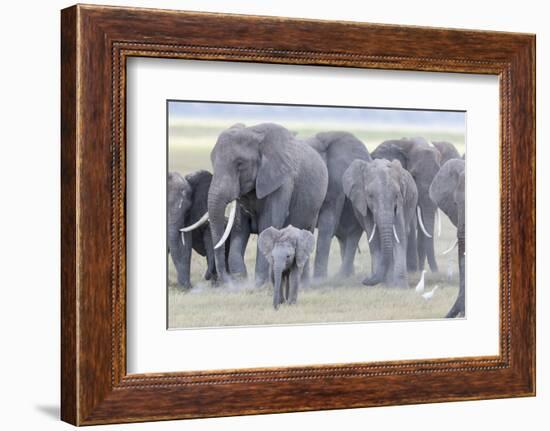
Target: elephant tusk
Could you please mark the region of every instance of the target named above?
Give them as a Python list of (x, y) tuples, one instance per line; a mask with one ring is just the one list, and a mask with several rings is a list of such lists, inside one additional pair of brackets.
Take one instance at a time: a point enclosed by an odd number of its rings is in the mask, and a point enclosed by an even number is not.
[(395, 228), (395, 225), (392, 225), (393, 231), (394, 236), (396, 241), (399, 245), (400, 242)]
[(372, 240), (376, 231), (376, 224), (373, 225), (373, 230), (369, 238), (368, 239), (369, 244)]
[(183, 246), (185, 246), (184, 232), (180, 231), (181, 241)]
[(438, 237), (441, 237), (441, 232), (442, 228), (441, 221), (441, 211), (438, 207), (436, 211), (437, 211), (438, 229)]
[(458, 239), (455, 239), (455, 240), (451, 246), (451, 247), (444, 251), (442, 254), (445, 255), (449, 253), (455, 248), (458, 243)]
[(427, 231), (425, 227), (423, 222), (421, 209), (420, 206), (417, 206), (417, 210), (418, 220), (422, 231), (428, 238), (432, 238), (432, 237)]
[(199, 227), (205, 223), (209, 220), (209, 215), (207, 211), (198, 221), (191, 225), (180, 229), (181, 232), (189, 232)]
[(215, 246), (214, 249), (217, 249), (223, 245), (229, 236), (229, 235), (234, 223), (236, 213), (236, 209), (237, 201), (235, 200), (230, 203), (230, 205), (231, 205), (229, 217), (227, 226), (222, 237)]

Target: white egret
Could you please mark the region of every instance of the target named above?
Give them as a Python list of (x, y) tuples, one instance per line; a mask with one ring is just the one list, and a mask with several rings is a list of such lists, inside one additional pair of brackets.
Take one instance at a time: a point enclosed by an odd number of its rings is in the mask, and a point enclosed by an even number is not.
[(425, 273), (428, 271), (424, 270), (423, 269), (420, 280), (417, 285), (415, 289), (415, 292), (419, 293), (419, 294), (424, 292), (425, 285), (424, 281)]
[(422, 296), (425, 300), (431, 300), (435, 292), (439, 287), (437, 284), (431, 291), (423, 293)]

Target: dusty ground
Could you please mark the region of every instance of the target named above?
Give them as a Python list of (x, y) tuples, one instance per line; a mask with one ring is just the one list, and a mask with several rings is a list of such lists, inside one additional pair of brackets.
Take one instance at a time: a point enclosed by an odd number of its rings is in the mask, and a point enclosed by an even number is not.
[[(433, 298), (427, 301), (413, 291), (420, 277), (419, 273), (409, 275), (409, 290), (381, 286), (372, 287), (362, 286), (361, 281), (370, 271), (370, 258), (366, 238), (362, 237), (360, 244), (361, 253), (357, 254), (355, 262), (356, 276), (343, 280), (330, 279), (321, 284), (301, 289), (298, 296), (298, 303), (292, 306), (283, 306), (276, 312), (272, 307), (272, 285), (267, 285), (261, 288), (253, 288), (253, 278), (256, 247), (256, 237), (252, 235), (245, 257), (249, 273), (250, 282), (229, 287), (215, 287), (202, 279), (206, 266), (205, 259), (194, 253), (192, 261), (192, 277), (193, 289), (184, 292), (177, 286), (175, 270), (169, 258), (168, 312), (169, 328), (230, 326), (391, 320), (430, 319), (443, 317), (455, 300), (458, 290), (457, 255), (456, 250), (449, 255), (442, 255), (456, 236), (456, 230), (443, 214), (441, 237), (436, 238), (435, 244), (440, 273), (426, 273), (426, 290), (430, 290), (436, 285), (440, 286)], [(211, 170), (209, 154), (219, 132), (229, 125), (209, 123), (189, 124), (179, 123), (170, 128), (169, 154), (169, 168), (185, 174), (200, 168)], [(371, 152), (380, 141), (407, 136), (423, 136), (432, 140), (451, 140), (462, 154), (464, 147), (463, 137), (459, 135), (401, 130), (389, 132), (357, 130), (353, 132), (366, 143)], [(329, 264), (329, 275), (337, 273), (340, 263), (340, 255), (337, 241), (333, 240)], [(299, 132), (299, 136), (310, 136), (318, 131), (301, 127), (293, 124), (290, 128)]]

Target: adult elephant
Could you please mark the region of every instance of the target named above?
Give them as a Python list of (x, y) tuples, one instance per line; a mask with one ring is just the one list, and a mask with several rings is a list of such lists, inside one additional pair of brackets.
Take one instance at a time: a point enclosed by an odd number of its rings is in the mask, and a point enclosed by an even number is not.
[[(249, 127), (239, 123), (221, 133), (211, 153), (211, 157), (214, 173), (208, 196), (208, 211), (213, 240), (215, 245), (215, 260), (219, 278), (225, 282), (231, 281), (224, 264), (222, 245), (228, 238), (234, 224), (238, 200), (244, 212), (254, 219), (259, 234), (270, 226), (279, 229), (291, 224), (295, 227), (313, 232), (317, 223), (318, 214), (326, 193), (328, 180), (327, 169), (320, 155), (306, 143), (297, 140), (293, 134), (282, 126), (271, 123), (265, 123)], [(268, 263), (263, 254), (256, 252), (256, 285), (262, 285), (268, 280)], [(224, 231), (224, 212), (229, 204), (231, 209), (227, 226)], [(303, 276), (308, 277), (307, 264)]]
[(321, 279), (326, 277), (332, 237), (336, 236), (340, 242), (342, 261), (339, 275), (345, 277), (354, 274), (354, 260), (359, 241), (363, 231), (353, 212), (353, 208), (343, 191), (342, 178), (343, 174), (354, 160), (372, 161), (366, 146), (351, 133), (341, 131), (321, 132), (307, 141), (322, 157), (326, 164), (328, 172), (328, 190), (319, 214), (318, 225), (318, 233), (314, 269), (314, 278)]
[[(212, 178), (212, 174), (204, 170), (200, 170), (184, 176), (176, 172), (169, 172), (167, 181), (168, 243), (169, 252), (177, 272), (178, 284), (185, 288), (191, 288), (190, 273), (190, 268), (192, 249), (202, 256), (206, 256), (207, 262), (207, 270), (205, 274), (205, 279), (209, 279), (216, 275), (212, 238), (208, 227), (203, 216), (207, 209), (208, 193)], [(180, 232), (185, 226), (192, 228), (186, 232)]]
[(461, 159), (451, 159), (443, 165), (431, 184), (430, 191), (430, 195), (433, 200), (457, 228), (458, 257), (459, 267), (459, 294), (454, 304), (448, 313), (446, 317), (454, 317), (465, 314), (465, 162)]
[(408, 267), (409, 271), (423, 270), (426, 258), (432, 272), (438, 272), (434, 249), (434, 223), (437, 207), (429, 195), (429, 188), (440, 167), (440, 154), (438, 150), (422, 138), (408, 139), (404, 138), (399, 140), (388, 140), (380, 144), (370, 155), (375, 159), (398, 160), (401, 164), (412, 176), (415, 182), (418, 193), (417, 219), (416, 254), (411, 247), (407, 258)]
[(416, 187), (413, 179), (409, 172), (403, 169), (399, 161), (395, 160), (391, 162), (384, 159), (375, 159), (372, 163), (359, 160), (354, 161), (345, 172), (342, 179), (344, 192), (351, 202), (358, 220), (367, 234), (371, 253), (372, 274), (362, 282), (367, 285), (375, 285), (382, 282), (404, 288), (408, 287), (407, 262), (407, 253), (409, 238), (414, 237), (414, 230), (416, 221), (415, 212), (418, 197)]
[(439, 152), (441, 156), (440, 164), (441, 166), (449, 160), (454, 159), (460, 159), (461, 157), (455, 146), (451, 143), (446, 141), (432, 141), (432, 144), (436, 147)]

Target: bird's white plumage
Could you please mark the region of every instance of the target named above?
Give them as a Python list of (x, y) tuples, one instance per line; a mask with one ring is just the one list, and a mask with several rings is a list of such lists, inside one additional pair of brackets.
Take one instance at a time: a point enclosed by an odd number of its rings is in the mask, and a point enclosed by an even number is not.
[(431, 300), (434, 295), (434, 294), (439, 287), (437, 284), (431, 291), (423, 293), (422, 296), (425, 300)]
[(419, 293), (419, 294), (424, 292), (425, 284), (424, 279), (426, 271), (427, 270), (423, 270), (421, 276), (420, 280), (417, 285), (415, 289), (415, 292)]

